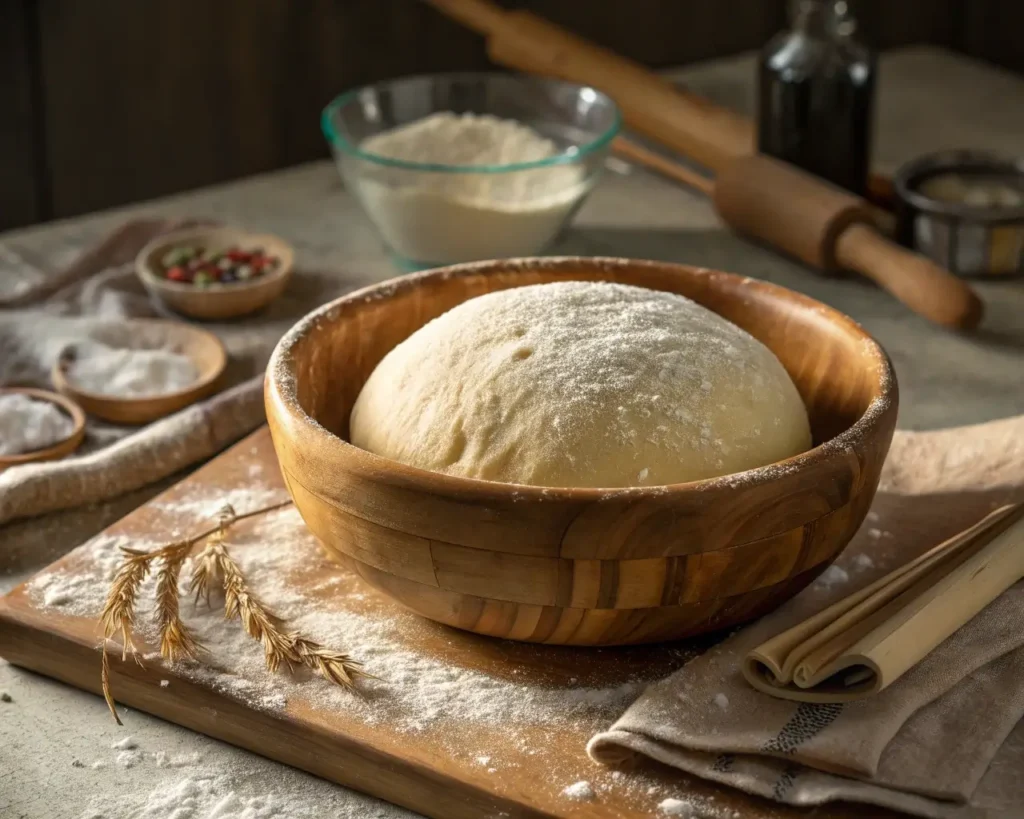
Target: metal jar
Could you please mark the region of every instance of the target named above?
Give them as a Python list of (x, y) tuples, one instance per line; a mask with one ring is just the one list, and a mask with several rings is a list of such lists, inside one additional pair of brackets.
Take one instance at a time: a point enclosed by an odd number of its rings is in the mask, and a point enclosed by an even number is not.
[[(1024, 160), (1011, 160), (984, 152), (968, 151), (950, 151), (925, 156), (901, 166), (894, 179), (897, 202), (897, 238), (901, 243), (922, 253), (956, 274), (966, 277), (1001, 277), (1020, 274), (1024, 265)], [(976, 179), (1000, 183), (1019, 192), (1022, 205), (983, 205), (950, 201), (929, 196), (922, 189), (928, 181), (949, 174), (968, 180)]]

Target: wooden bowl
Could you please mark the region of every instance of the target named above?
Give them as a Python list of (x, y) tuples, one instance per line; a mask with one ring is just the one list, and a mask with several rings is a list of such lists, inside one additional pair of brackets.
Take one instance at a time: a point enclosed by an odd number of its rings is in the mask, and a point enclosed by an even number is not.
[[(283, 292), (292, 273), (294, 258), (293, 248), (281, 238), (267, 234), (255, 234), (228, 227), (194, 227), (164, 234), (149, 242), (136, 257), (136, 272), (151, 296), (171, 310), (200, 320), (216, 320), (232, 318), (255, 312), (270, 303)], [(264, 275), (248, 281), (216, 285), (200, 288), (193, 285), (168, 280), (160, 274), (162, 267), (160, 260), (167, 251), (177, 245), (191, 243), (220, 247), (236, 245), (244, 249), (259, 247), (280, 260), (278, 268)]]
[(227, 355), (221, 340), (212, 333), (178, 321), (153, 319), (133, 319), (93, 333), (89, 339), (117, 347), (136, 347), (149, 349), (165, 347), (190, 357), (200, 375), (193, 384), (179, 391), (144, 397), (120, 397), (83, 390), (68, 378), (67, 370), (77, 351), (74, 345), (65, 348), (58, 357), (51, 372), (51, 382), (59, 392), (73, 399), (89, 414), (117, 424), (138, 425), (148, 423), (177, 411), (216, 391), (217, 383), (227, 364)]
[(33, 462), (52, 460), (64, 457), (77, 449), (82, 442), (85, 432), (85, 415), (81, 407), (72, 400), (61, 395), (43, 389), (9, 387), (0, 389), (0, 396), (7, 394), (23, 394), (30, 398), (55, 404), (71, 418), (73, 427), (68, 437), (46, 448), (10, 455), (0, 455), (0, 471), (12, 466)]
[[(673, 639), (730, 626), (762, 614), (794, 595), (828, 566), (860, 527), (871, 503), (897, 418), (897, 384), (887, 355), (856, 322), (819, 302), (776, 285), (724, 273), (664, 263), (588, 257), (481, 262), (445, 268), (376, 285), (338, 300), (310, 314), (280, 341), (269, 366), (265, 390), (268, 421), (285, 480), (303, 519), (329, 551), (379, 590), (427, 618), (487, 635), (555, 644), (627, 644)], [(371, 454), (346, 442), (350, 410), (367, 377), (385, 354), (423, 324), (469, 298), (500, 289), (567, 279), (608, 280), (686, 295), (741, 326), (774, 351), (796, 383), (808, 409), (816, 447), (785, 461), (735, 475), (677, 485), (618, 489), (546, 488), (473, 480), (425, 471)]]

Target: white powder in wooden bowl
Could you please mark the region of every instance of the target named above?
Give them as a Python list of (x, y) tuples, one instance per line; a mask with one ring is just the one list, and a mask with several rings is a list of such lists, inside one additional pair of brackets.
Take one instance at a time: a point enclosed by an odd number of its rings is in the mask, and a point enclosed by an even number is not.
[(199, 373), (195, 365), (188, 356), (167, 349), (144, 349), (116, 348), (98, 343), (79, 344), (75, 356), (67, 367), (66, 376), (73, 385), (86, 392), (97, 394), (130, 398), (157, 396), (178, 392), (198, 381)]
[(21, 454), (47, 448), (69, 437), (74, 427), (71, 418), (53, 402), (35, 399), (21, 393), (0, 394), (0, 455), (6, 456)]
[[(577, 164), (561, 164), (520, 171), (481, 172), (419, 171), (386, 167), (363, 162), (348, 171), (360, 200), (389, 245), (400, 255), (420, 263), (438, 263), (534, 254), (548, 244), (589, 187), (584, 168)], [(366, 139), (359, 147), (366, 152), (393, 159), (447, 166), (489, 166), (528, 163), (559, 155), (559, 146), (522, 122), (485, 115), (441, 112)]]

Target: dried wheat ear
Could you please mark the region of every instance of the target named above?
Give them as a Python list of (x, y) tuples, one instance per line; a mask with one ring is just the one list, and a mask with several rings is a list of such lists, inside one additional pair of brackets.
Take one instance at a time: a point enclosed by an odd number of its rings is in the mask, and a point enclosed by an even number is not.
[(267, 668), (274, 673), (284, 664), (291, 671), (304, 666), (335, 684), (354, 690), (357, 678), (371, 676), (362, 670), (362, 665), (347, 654), (330, 649), (315, 641), (286, 630), (285, 624), (250, 591), (240, 568), (229, 552), (225, 540), (231, 526), (241, 520), (265, 514), (290, 505), (292, 501), (285, 501), (238, 515), (229, 504), (222, 509), (216, 525), (194, 536), (148, 552), (122, 547), (124, 560), (115, 573), (100, 619), (103, 634), (101, 672), (101, 684), (104, 697), (115, 720), (121, 725), (111, 690), (108, 641), (120, 632), (122, 643), (121, 662), (130, 656), (141, 666), (142, 660), (132, 640), (139, 592), (143, 582), (157, 564), (156, 604), (154, 614), (160, 637), (160, 656), (169, 661), (198, 661), (204, 649), (180, 617), (179, 582), (185, 560), (200, 543), (205, 544), (193, 557), (189, 591), (209, 605), (211, 596), (216, 591), (223, 593), (225, 618), (239, 619), (246, 633), (262, 644)]

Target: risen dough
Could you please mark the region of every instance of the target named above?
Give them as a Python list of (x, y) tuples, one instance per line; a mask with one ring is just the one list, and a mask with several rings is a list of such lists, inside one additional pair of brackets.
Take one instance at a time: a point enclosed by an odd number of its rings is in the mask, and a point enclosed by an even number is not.
[(807, 449), (811, 442), (806, 410), (791, 379), (773, 353), (742, 329), (682, 296), (625, 285), (571, 281), (499, 291), (467, 301), (427, 324), (388, 353), (369, 377), (351, 414), (351, 442), (373, 453), (425, 469), (478, 479), (545, 486), (606, 487), (671, 484), (736, 472), (777, 461)]

